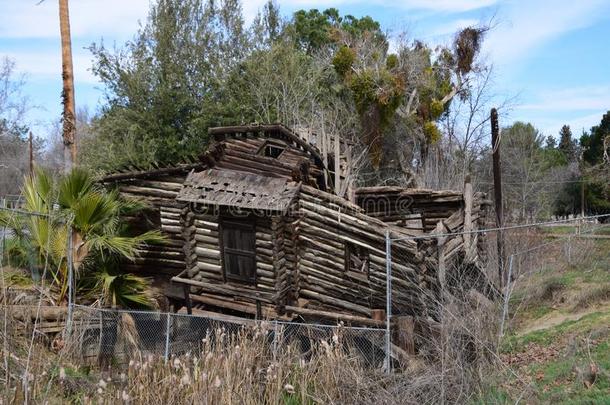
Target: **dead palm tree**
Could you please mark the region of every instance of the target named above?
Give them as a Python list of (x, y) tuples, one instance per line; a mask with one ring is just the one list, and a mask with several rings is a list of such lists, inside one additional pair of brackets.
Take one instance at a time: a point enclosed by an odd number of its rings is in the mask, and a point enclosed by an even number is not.
[(64, 162), (65, 172), (69, 172), (76, 161), (76, 138), (74, 86), (73, 66), (71, 44), (70, 26), (69, 17), (68, 0), (59, 0), (59, 10), (61, 41), (62, 55), (62, 69), (63, 89), (62, 93), (63, 113), (63, 131), (64, 153)]

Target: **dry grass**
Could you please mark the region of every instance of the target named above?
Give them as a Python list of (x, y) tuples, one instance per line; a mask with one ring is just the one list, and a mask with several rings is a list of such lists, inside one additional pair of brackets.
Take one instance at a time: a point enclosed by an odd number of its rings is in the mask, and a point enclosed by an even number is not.
[[(466, 331), (475, 330), (483, 321), (453, 301), (449, 305), (453, 312), (441, 326), (441, 337), (424, 342), (421, 355), (414, 357), (404, 369), (391, 374), (364, 366), (361, 358), (346, 350), (341, 337), (336, 335), (315, 345), (305, 356), (296, 346), (283, 346), (274, 356), (265, 325), (241, 329), (239, 333), (230, 334), (223, 329), (216, 329), (203, 340), (199, 351), (185, 354), (166, 361), (161, 357), (145, 356), (134, 359), (124, 366), (116, 365), (105, 371), (84, 364), (66, 344), (58, 351), (51, 350), (52, 342), (37, 338), (30, 352), (28, 334), (19, 333), (22, 328), (11, 319), (8, 335), (3, 335), (4, 350), (0, 376), (3, 382), (0, 394), (3, 403), (22, 403), (27, 397), (30, 403), (122, 403), (150, 405), (172, 403), (306, 404), (315, 403), (355, 404), (369, 403), (384, 404), (405, 403), (467, 402), (472, 399), (489, 367), (488, 348), (481, 340), (482, 336), (472, 336)], [(28, 375), (26, 393), (23, 376)]]
[(610, 300), (610, 284), (606, 283), (594, 287), (581, 290), (575, 299), (575, 302), (573, 307), (573, 311), (582, 310), (590, 307), (596, 304), (608, 301)]

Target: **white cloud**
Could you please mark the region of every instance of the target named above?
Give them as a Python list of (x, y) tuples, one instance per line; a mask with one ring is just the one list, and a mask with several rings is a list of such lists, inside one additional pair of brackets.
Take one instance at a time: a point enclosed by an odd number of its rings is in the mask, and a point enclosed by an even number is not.
[(579, 136), (582, 130), (588, 131), (593, 126), (598, 124), (605, 112), (610, 109), (610, 83), (594, 86), (586, 86), (549, 90), (530, 96), (531, 102), (516, 107), (510, 117), (516, 120), (533, 122), (545, 135), (557, 135), (562, 125), (570, 125), (575, 136)]
[(468, 27), (477, 26), (481, 21), (474, 19), (458, 19), (449, 22), (438, 27), (432, 30), (429, 35), (427, 35), (423, 38), (433, 38), (440, 39), (448, 37), (452, 37), (459, 31), (464, 28)]
[[(110, 34), (114, 37), (132, 36), (138, 26), (138, 20), (142, 20), (146, 17), (149, 6), (149, 0), (79, 0), (69, 2), (71, 33), (73, 37), (90, 36), (97, 37)], [(59, 37), (59, 17), (58, 4), (56, 0), (46, 0), (39, 4), (37, 0), (2, 0), (0, 19), (0, 37), (9, 38), (46, 38)]]
[(575, 136), (579, 136), (582, 129), (589, 130), (591, 126), (598, 124), (604, 113), (610, 109), (610, 84), (602, 84), (594, 86), (586, 86), (547, 90), (534, 94), (530, 98), (531, 102), (517, 106), (511, 115), (515, 120), (528, 121), (533, 123), (545, 134), (557, 135), (562, 125), (570, 125)]
[[(571, 128), (574, 136), (579, 137), (582, 130), (589, 131), (591, 127), (599, 124), (603, 116), (608, 110), (607, 109), (603, 109), (598, 112), (592, 114), (588, 114), (583, 116), (579, 116), (567, 121), (567, 123)], [(556, 132), (558, 132), (561, 126), (557, 125), (556, 128)]]
[[(556, 117), (538, 118), (534, 124), (540, 129), (543, 134), (548, 135), (553, 135), (556, 139), (560, 130), (563, 125), (569, 125), (575, 138), (579, 138), (583, 130), (588, 132), (592, 126), (598, 125), (607, 110), (599, 110), (598, 112), (570, 117)], [(527, 120), (520, 119), (523, 121), (529, 121)]]
[(600, 85), (598, 86), (587, 86), (547, 91), (540, 93), (532, 103), (524, 104), (516, 108), (522, 110), (545, 111), (571, 111), (594, 110), (602, 110), (610, 108), (610, 85)]
[(551, 40), (555, 39), (568, 32), (593, 25), (604, 15), (603, 10), (609, 8), (609, 3), (604, 0), (556, 0), (552, 2), (543, 0), (524, 2), (511, 1), (503, 4), (500, 9), (500, 23), (488, 36), (484, 44), (484, 52), (490, 54), (494, 63), (503, 66), (513, 64), (526, 57), (542, 45)]
[(389, 1), (383, 2), (389, 5), (410, 9), (416, 9), (447, 12), (463, 12), (475, 10), (491, 6), (495, 4), (499, 0), (404, 0), (396, 2)]
[[(145, 20), (151, 0), (79, 0), (70, 2), (70, 11), (71, 31), (73, 38), (110, 36), (114, 39), (123, 40), (131, 37), (138, 27), (138, 21)], [(59, 36), (58, 6), (56, 0), (46, 0), (39, 4), (39, 0), (0, 0), (1, 13), (0, 18), (0, 38), (53, 38)], [(422, 10), (438, 12), (463, 12), (483, 8), (495, 4), (499, 0), (403, 0), (399, 1), (377, 0), (279, 0), (279, 7), (286, 12), (300, 8), (319, 8), (338, 7), (342, 5), (366, 5), (405, 10)], [(246, 21), (250, 23), (267, 0), (243, 0), (242, 5)]]
[[(59, 81), (61, 77), (61, 54), (59, 48), (54, 53), (52, 50), (41, 52), (12, 52), (5, 55), (16, 62), (16, 68), (21, 72), (26, 74), (29, 78), (40, 79), (56, 79)], [(85, 51), (81, 52), (73, 52), (73, 58), (74, 74), (75, 82), (88, 83), (97, 83), (97, 80), (90, 70), (92, 63), (91, 55)]]

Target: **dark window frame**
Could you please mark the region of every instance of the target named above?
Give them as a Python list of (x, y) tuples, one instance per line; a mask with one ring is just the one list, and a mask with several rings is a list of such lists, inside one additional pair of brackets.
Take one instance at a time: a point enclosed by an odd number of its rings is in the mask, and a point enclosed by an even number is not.
[[(221, 254), (221, 266), (223, 274), (223, 278), (225, 282), (237, 282), (247, 284), (256, 285), (257, 280), (256, 273), (257, 264), (256, 257), (256, 225), (254, 219), (250, 218), (243, 218), (221, 217), (219, 223), (219, 238)], [(236, 230), (248, 231), (252, 236), (251, 243), (255, 250), (252, 251), (226, 246), (225, 231)], [(230, 272), (226, 264), (231, 261), (227, 257), (246, 257), (251, 259), (252, 267), (246, 276)]]
[[(370, 251), (366, 248), (357, 244), (352, 243), (346, 241), (344, 247), (345, 247), (344, 268), (345, 272), (354, 275), (358, 275), (364, 277), (369, 278), (370, 272)], [(364, 271), (360, 270), (355, 270), (351, 268), (351, 259), (352, 255), (357, 255), (360, 260), (365, 262), (366, 264)]]
[[(281, 156), (286, 150), (286, 145), (279, 142), (274, 142), (268, 139), (261, 145), (262, 146), (258, 149), (257, 154), (261, 156), (275, 159), (279, 159)], [(275, 156), (270, 155), (272, 154), (267, 155), (267, 148), (271, 148), (280, 149), (282, 150)]]

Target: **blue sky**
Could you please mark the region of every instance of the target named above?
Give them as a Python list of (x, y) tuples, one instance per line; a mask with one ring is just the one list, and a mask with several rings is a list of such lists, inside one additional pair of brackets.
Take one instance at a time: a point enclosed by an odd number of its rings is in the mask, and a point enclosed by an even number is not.
[[(344, 14), (369, 15), (381, 22), (383, 27), (393, 33), (406, 30), (411, 36), (434, 44), (448, 43), (456, 29), (481, 22), (493, 21), (495, 27), (486, 39), (482, 54), (495, 67), (494, 91), (499, 99), (516, 96), (516, 103), (503, 124), (518, 120), (531, 122), (546, 134), (556, 135), (562, 124), (570, 124), (575, 135), (599, 122), (603, 113), (610, 109), (610, 48), (610, 0), (505, 1), (489, 0), (409, 0), (395, 1), (373, 0), (278, 0), (281, 11), (286, 16), (299, 9), (336, 7)], [(17, 72), (24, 74), (27, 82), (24, 93), (36, 107), (28, 115), (30, 123), (41, 136), (45, 136), (52, 122), (60, 117), (61, 67), (57, 0), (46, 0), (37, 6), (38, 0), (0, 0), (0, 57), (7, 56), (15, 60)], [(141, 21), (146, 19), (149, 0), (70, 0), (77, 106), (87, 106), (94, 112), (102, 100), (102, 91), (91, 71), (91, 57), (86, 47), (103, 39), (106, 44), (121, 44), (132, 37)], [(250, 22), (265, 0), (243, 2), (245, 18)]]

